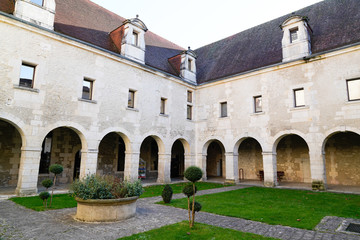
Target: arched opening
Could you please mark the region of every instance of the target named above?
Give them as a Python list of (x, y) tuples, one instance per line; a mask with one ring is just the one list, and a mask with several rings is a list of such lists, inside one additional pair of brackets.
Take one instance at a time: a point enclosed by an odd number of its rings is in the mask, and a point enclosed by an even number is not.
[(263, 163), (262, 150), (261, 146), (258, 141), (253, 138), (247, 138), (242, 141), (238, 149), (238, 157), (239, 177), (240, 181), (251, 181), (258, 180), (263, 181)]
[(337, 186), (355, 186), (359, 187), (360, 185), (360, 135), (353, 132), (341, 132), (331, 135), (326, 142), (324, 150), (325, 156), (326, 175), (328, 187), (330, 189)]
[(185, 152), (183, 144), (180, 140), (176, 140), (173, 145), (171, 151), (171, 170), (170, 174), (171, 178), (183, 178), (184, 171), (185, 165)]
[(5, 121), (0, 120), (0, 188), (0, 192), (5, 193), (13, 193), (18, 181), (18, 176), (21, 154), (22, 138), (18, 130), (11, 124)]
[(63, 166), (64, 170), (61, 175), (57, 177), (57, 184), (68, 184), (72, 182), (74, 178), (78, 177), (80, 171), (81, 155), (81, 151), (82, 147), (81, 140), (78, 134), (73, 130), (69, 128), (65, 127), (60, 127), (55, 129), (48, 133), (43, 141), (40, 161), (39, 172), (39, 184), (43, 180), (50, 177), (49, 167), (53, 164), (59, 164)]
[(125, 154), (126, 148), (124, 140), (118, 133), (112, 132), (106, 135), (101, 141), (99, 146), (98, 161), (97, 173), (101, 175), (111, 175), (115, 176), (119, 178), (124, 178), (125, 158)]
[(278, 181), (279, 185), (286, 185), (286, 183), (311, 183), (310, 163), (309, 150), (308, 146), (304, 139), (299, 136), (294, 134), (283, 136), (278, 143), (276, 148), (277, 166), (277, 173)]
[(141, 145), (140, 149), (139, 170), (139, 178), (145, 179), (156, 180), (158, 177), (158, 163), (159, 155), (158, 157), (159, 149), (158, 145), (156, 141), (153, 137), (149, 136), (149, 137), (145, 138)]
[(210, 143), (207, 149), (206, 164), (206, 170), (208, 179), (212, 177), (219, 178), (223, 178), (225, 175), (225, 151), (223, 146), (220, 141), (215, 140)]

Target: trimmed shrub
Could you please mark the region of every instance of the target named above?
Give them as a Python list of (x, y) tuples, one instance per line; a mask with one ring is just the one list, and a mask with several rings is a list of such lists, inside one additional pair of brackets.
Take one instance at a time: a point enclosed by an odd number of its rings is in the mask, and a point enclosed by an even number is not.
[[(195, 212), (199, 212), (201, 210), (202, 206), (199, 202), (195, 202), (194, 205)], [(192, 205), (190, 205), (190, 209), (192, 212)]]
[(170, 185), (168, 184), (166, 184), (162, 192), (162, 195), (161, 195), (164, 202), (165, 203), (170, 203), (172, 198), (173, 192), (173, 191)]
[(59, 174), (63, 172), (63, 166), (59, 164), (54, 164), (49, 167), (49, 171), (55, 174), (55, 175)]
[(184, 173), (185, 178), (194, 183), (202, 178), (203, 174), (202, 170), (198, 167), (194, 166), (189, 166)]
[(47, 189), (53, 186), (53, 181), (50, 179), (46, 179), (41, 182), (42, 186), (46, 188)]
[(50, 193), (46, 191), (43, 191), (45, 192), (41, 192), (39, 195), (39, 198), (43, 200), (47, 200), (50, 196)]
[[(191, 184), (187, 184), (187, 186), (186, 184), (182, 190), (182, 193), (188, 197), (188, 198), (194, 195), (193, 189), (193, 185)], [(195, 193), (197, 192), (197, 188), (195, 185)]]

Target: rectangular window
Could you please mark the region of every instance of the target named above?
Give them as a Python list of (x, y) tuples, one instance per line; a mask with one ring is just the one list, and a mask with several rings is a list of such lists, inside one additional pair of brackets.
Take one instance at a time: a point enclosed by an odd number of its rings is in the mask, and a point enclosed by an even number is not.
[(291, 43), (297, 40), (298, 40), (298, 28), (293, 28), (295, 29), (290, 29), (290, 41)]
[(192, 91), (187, 91), (187, 102), (192, 103)]
[(139, 37), (137, 32), (133, 32), (133, 40), (132, 44), (136, 46), (138, 46), (138, 39)]
[(191, 105), (187, 105), (187, 118), (188, 120), (192, 120), (192, 106)]
[(128, 97), (128, 108), (134, 108), (135, 106), (135, 91), (133, 90), (129, 90)]
[(92, 80), (84, 79), (83, 82), (82, 99), (91, 100), (92, 100), (93, 85), (93, 81)]
[(166, 106), (166, 99), (165, 98), (161, 98), (160, 110), (160, 114), (165, 114)]
[(360, 100), (360, 79), (354, 79), (352, 80), (347, 80), (348, 100), (351, 101)]
[(262, 96), (257, 96), (255, 97), (254, 98), (254, 107), (255, 113), (263, 112), (262, 111)]
[(29, 1), (40, 6), (43, 6), (43, 0), (31, 0)]
[(19, 86), (31, 88), (33, 87), (33, 83), (35, 74), (35, 66), (33, 66), (26, 64), (23, 63), (21, 67), (20, 76)]
[(227, 117), (227, 102), (224, 102), (220, 103), (220, 112), (221, 110), (220, 116), (223, 117)]
[(305, 102), (304, 89), (302, 88), (298, 89), (294, 89), (293, 92), (294, 90), (294, 103), (295, 107), (300, 107), (305, 106)]
[(192, 60), (190, 59), (188, 59), (188, 70), (191, 71), (192, 71)]

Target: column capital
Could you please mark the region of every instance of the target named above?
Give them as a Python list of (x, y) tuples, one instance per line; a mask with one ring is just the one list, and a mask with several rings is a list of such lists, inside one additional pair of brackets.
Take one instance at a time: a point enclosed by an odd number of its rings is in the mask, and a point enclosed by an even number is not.
[(42, 148), (34, 147), (28, 147), (24, 146), (26, 147), (21, 147), (21, 151), (25, 151), (36, 152), (41, 152), (42, 150)]
[(262, 154), (264, 156), (273, 155), (271, 156), (275, 156), (278, 154), (271, 152), (273, 151), (263, 151)]
[(81, 149), (81, 153), (93, 154), (97, 154), (98, 153), (98, 149)]
[(125, 151), (125, 154), (132, 155), (140, 155), (140, 152), (129, 151)]

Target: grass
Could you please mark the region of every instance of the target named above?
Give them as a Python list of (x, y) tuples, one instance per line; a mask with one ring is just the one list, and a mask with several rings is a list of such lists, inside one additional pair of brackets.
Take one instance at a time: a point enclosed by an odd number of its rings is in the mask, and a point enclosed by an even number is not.
[(176, 239), (188, 240), (186, 239), (197, 240), (220, 239), (233, 240), (237, 239), (246, 240), (256, 240), (254, 239), (263, 240), (269, 240), (275, 238), (270, 238), (257, 235), (249, 233), (244, 233), (239, 231), (217, 227), (199, 223), (195, 223), (195, 225), (190, 231), (188, 222), (182, 222), (152, 230), (142, 233), (133, 235), (128, 237), (120, 238), (122, 240), (154, 240), (158, 239), (160, 240), (165, 239), (169, 240)]
[[(226, 192), (200, 196), (196, 196), (196, 200), (202, 204), (202, 211), (228, 216), (242, 218), (257, 221), (275, 225), (276, 224), (306, 229), (313, 229), (321, 220), (324, 216), (334, 216), (350, 218), (360, 218), (360, 195), (328, 193), (329, 192), (317, 192), (298, 190), (277, 189), (254, 187)], [(183, 208), (187, 208), (187, 198), (172, 200), (171, 205), (175, 207)]]
[[(152, 186), (144, 187), (145, 192), (139, 197), (141, 198), (145, 198), (150, 197), (161, 196), (162, 191), (164, 187), (164, 185), (156, 185)], [(198, 182), (196, 184), (198, 191), (201, 190), (211, 189), (224, 187), (224, 186), (224, 184), (215, 183), (203, 182)], [(170, 184), (170, 185), (173, 190), (173, 194), (180, 193), (185, 185), (190, 184), (186, 182), (184, 182), (180, 183)], [(231, 186), (229, 185), (225, 185), (226, 186)]]
[[(37, 211), (44, 211), (45, 209), (42, 200), (37, 196), (33, 196), (31, 197), (18, 197), (10, 198), (10, 200), (18, 204), (30, 209)], [(77, 206), (77, 202), (75, 201), (73, 197), (69, 196), (69, 194), (57, 194), (53, 196), (53, 200), (51, 208), (48, 207), (49, 210), (68, 208), (72, 208)], [(48, 205), (49, 205), (50, 199), (49, 197), (48, 201)]]
[[(45, 211), (42, 200), (37, 196), (32, 197), (19, 197), (11, 198), (10, 200), (18, 204), (30, 209), (37, 211)], [(73, 197), (69, 196), (69, 194), (58, 194), (54, 195), (52, 207), (47, 209), (54, 210), (52, 209), (72, 208), (77, 206), (77, 202), (75, 201)], [(149, 197), (160, 196), (163, 189), (164, 185), (157, 185), (155, 186), (144, 187), (145, 191), (140, 197), (143, 198)], [(202, 182), (197, 184), (198, 190), (202, 190), (216, 188), (224, 187), (224, 184), (210, 183)], [(175, 184), (171, 184), (174, 193), (180, 193), (183, 187), (187, 183), (179, 183)]]

